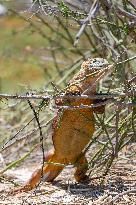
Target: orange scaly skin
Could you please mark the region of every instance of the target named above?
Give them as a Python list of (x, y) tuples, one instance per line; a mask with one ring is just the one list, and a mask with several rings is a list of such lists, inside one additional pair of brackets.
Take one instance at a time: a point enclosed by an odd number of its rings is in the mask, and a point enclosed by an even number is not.
[[(46, 161), (45, 165), (43, 169), (43, 180), (50, 182), (54, 180), (60, 173), (66, 165), (71, 164), (75, 164), (76, 170), (74, 176), (76, 181), (80, 182), (86, 178), (87, 164), (87, 160), (85, 156), (82, 152), (83, 150), (89, 142), (95, 130), (95, 122), (93, 112), (102, 113), (104, 112), (104, 106), (100, 106), (94, 109), (90, 108), (70, 109), (59, 109), (57, 114), (53, 122), (53, 136), (52, 136), (54, 147), (54, 152), (50, 152), (46, 157)], [(70, 82), (64, 94), (65, 95), (79, 95), (83, 94), (88, 95), (96, 95), (96, 85), (99, 81), (109, 70), (110, 66), (106, 60), (101, 58), (91, 59), (89, 58), (88, 60), (84, 61), (78, 74), (76, 74)], [(70, 98), (56, 100), (56, 105), (66, 105), (75, 106), (86, 105), (90, 105), (94, 103), (92, 99)], [(15, 190), (15, 192), (21, 191), (25, 191), (33, 189), (39, 182), (41, 178), (42, 169), (37, 169), (32, 175), (31, 179), (21, 188)]]

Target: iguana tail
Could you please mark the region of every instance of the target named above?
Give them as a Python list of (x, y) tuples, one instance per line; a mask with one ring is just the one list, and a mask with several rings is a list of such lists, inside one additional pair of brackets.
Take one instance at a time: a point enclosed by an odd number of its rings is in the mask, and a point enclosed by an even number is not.
[(49, 182), (53, 181), (60, 173), (63, 169), (65, 165), (64, 164), (64, 160), (59, 158), (54, 154), (51, 154), (48, 156), (44, 158), (47, 159), (43, 168), (37, 169), (32, 175), (30, 179), (26, 183), (23, 187), (19, 188), (16, 189), (11, 192), (16, 193), (24, 191), (28, 191), (34, 188), (39, 184), (40, 180), (44, 181)]

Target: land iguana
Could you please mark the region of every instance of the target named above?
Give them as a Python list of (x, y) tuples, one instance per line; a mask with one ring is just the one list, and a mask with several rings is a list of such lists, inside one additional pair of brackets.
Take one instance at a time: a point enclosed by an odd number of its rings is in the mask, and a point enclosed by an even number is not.
[[(44, 167), (39, 169), (34, 172), (29, 180), (24, 186), (20, 188), (15, 190), (15, 192), (22, 191), (27, 191), (32, 189), (37, 186), (41, 178), (43, 172), (43, 180), (47, 182), (53, 181), (61, 172), (66, 165), (73, 164), (76, 168), (74, 176), (77, 182), (80, 182), (86, 179), (86, 173), (88, 168), (87, 164), (87, 160), (83, 151), (86, 146), (89, 142), (95, 130), (95, 125), (94, 112), (101, 114), (104, 112), (105, 106), (103, 105), (93, 108), (90, 106), (96, 102), (94, 99), (86, 98), (81, 98), (78, 96), (87, 95), (96, 95), (96, 87), (99, 81), (109, 72), (111, 66), (105, 59), (101, 58), (95, 58), (93, 59), (89, 58), (83, 62), (81, 66), (81, 70), (75, 75), (66, 88), (62, 98), (56, 99), (55, 104), (60, 107), (57, 112), (52, 124), (52, 128), (53, 132), (52, 137), (54, 148), (54, 152), (49, 152), (45, 159), (45, 163)], [(80, 108), (74, 109), (69, 109), (61, 108), (64, 106), (77, 106)], [(74, 96), (77, 95), (77, 98), (73, 98), (70, 96)], [(86, 106), (85, 108), (82, 106)]]

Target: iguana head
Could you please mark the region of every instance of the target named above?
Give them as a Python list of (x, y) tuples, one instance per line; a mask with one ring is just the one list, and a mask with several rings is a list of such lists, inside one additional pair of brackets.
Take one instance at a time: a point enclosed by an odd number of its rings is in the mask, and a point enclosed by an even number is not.
[(100, 58), (89, 58), (83, 62), (81, 66), (81, 70), (76, 74), (70, 82), (69, 87), (69, 91), (72, 92), (72, 90), (78, 92), (78, 91), (83, 94), (88, 94), (95, 93), (96, 91), (96, 86), (102, 78), (104, 78), (107, 73), (111, 70), (111, 66), (106, 59)]
[(100, 70), (104, 68), (105, 69), (108, 65), (109, 67), (109, 64), (107, 60), (102, 58), (95, 58), (91, 59), (93, 58), (88, 58), (87, 60), (82, 63), (81, 68), (87, 70), (88, 70), (89, 74), (91, 72), (89, 71), (94, 72), (96, 70)]

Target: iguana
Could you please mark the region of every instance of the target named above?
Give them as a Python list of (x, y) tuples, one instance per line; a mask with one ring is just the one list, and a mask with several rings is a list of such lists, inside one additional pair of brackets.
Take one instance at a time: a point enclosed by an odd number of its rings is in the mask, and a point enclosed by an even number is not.
[[(87, 160), (83, 151), (86, 146), (89, 142), (95, 130), (95, 121), (94, 117), (93, 112), (103, 114), (105, 105), (93, 108), (92, 107), (84, 108), (83, 105), (89, 106), (95, 103), (95, 99), (85, 98), (80, 98), (80, 95), (96, 95), (96, 86), (100, 79), (104, 77), (109, 71), (111, 66), (109, 64), (106, 59), (100, 58), (95, 58), (93, 59), (89, 58), (83, 62), (81, 66), (81, 70), (75, 75), (66, 88), (62, 98), (55, 100), (55, 105), (60, 106), (52, 124), (53, 133), (52, 137), (54, 148), (54, 152), (49, 152), (45, 159), (46, 161), (44, 167), (37, 170), (33, 173), (30, 179), (24, 186), (20, 188), (15, 190), (15, 192), (21, 191), (25, 191), (33, 189), (39, 183), (43, 170), (43, 180), (49, 182), (53, 181), (60, 173), (67, 164), (73, 164), (76, 168), (74, 176), (77, 182), (83, 181), (86, 177), (86, 173), (88, 168), (87, 164)], [(67, 106), (71, 107), (78, 106), (78, 109), (66, 109), (62, 106)], [(70, 97), (75, 95), (79, 97), (75, 98)]]

